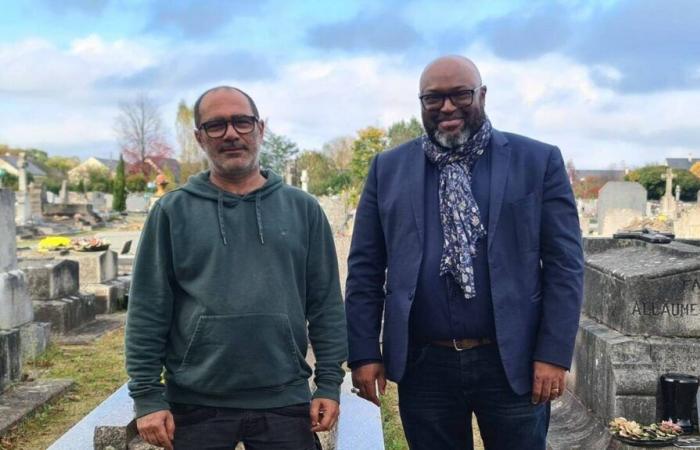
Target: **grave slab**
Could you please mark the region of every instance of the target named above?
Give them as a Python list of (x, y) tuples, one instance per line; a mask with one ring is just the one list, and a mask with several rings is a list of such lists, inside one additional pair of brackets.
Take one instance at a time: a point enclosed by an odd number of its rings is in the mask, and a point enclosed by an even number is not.
[(52, 260), (48, 261), (30, 260), (20, 262), (20, 266), (27, 276), (29, 294), (33, 300), (52, 300), (68, 296), (77, 294), (79, 289), (79, 265), (76, 261), (68, 260)]
[(62, 380), (47, 380), (18, 383), (7, 390), (0, 395), (0, 436), (28, 415), (32, 413), (45, 404), (65, 393), (75, 383), (71, 380)]

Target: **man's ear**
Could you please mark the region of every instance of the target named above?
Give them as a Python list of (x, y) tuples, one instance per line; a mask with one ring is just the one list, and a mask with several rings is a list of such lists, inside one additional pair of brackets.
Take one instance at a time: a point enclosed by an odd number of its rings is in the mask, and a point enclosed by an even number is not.
[(202, 133), (200, 130), (196, 129), (194, 129), (194, 135), (199, 145), (203, 150), (204, 148), (204, 146), (202, 142)]
[(265, 127), (265, 123), (264, 120), (259, 120), (258, 122), (260, 129), (260, 135), (261, 139), (264, 138)]

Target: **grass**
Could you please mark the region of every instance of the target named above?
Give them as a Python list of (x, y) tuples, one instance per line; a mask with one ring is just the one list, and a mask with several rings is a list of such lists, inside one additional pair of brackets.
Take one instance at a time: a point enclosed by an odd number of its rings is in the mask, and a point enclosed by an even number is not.
[(24, 365), (24, 370), (30, 377), (35, 379), (68, 378), (75, 381), (75, 387), (64, 396), (45, 406), (16, 426), (0, 439), (0, 450), (33, 450), (46, 448), (111, 394), (128, 379), (124, 369), (124, 355), (123, 348), (124, 332), (122, 328), (108, 333), (90, 345), (76, 346), (59, 346), (52, 344), (42, 356)]
[[(404, 435), (398, 408), (398, 391), (396, 383), (388, 382), (385, 395), (381, 397), (382, 409), (381, 407), (385, 447), (386, 450), (407, 450), (408, 448)], [(473, 416), (472, 421), (472, 425), (474, 432), (474, 450), (484, 450), (484, 446), (480, 436), (476, 420)]]

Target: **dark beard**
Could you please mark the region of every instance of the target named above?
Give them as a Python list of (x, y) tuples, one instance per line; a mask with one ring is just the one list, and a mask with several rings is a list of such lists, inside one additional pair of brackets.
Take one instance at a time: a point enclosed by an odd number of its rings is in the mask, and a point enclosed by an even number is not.
[(428, 137), (433, 144), (442, 148), (448, 149), (452, 149), (460, 147), (466, 144), (471, 137), (481, 128), (486, 118), (484, 107), (483, 106), (474, 114), (468, 114), (463, 116), (464, 124), (464, 128), (456, 135), (448, 136), (450, 135), (439, 136), (440, 132), (439, 128), (436, 126), (427, 132)]

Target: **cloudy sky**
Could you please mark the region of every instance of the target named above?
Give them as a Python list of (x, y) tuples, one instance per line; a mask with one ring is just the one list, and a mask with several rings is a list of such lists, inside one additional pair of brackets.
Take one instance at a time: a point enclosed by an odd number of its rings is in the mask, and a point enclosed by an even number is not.
[(334, 137), (349, 135), (368, 125), (384, 127), (398, 120), (420, 115), (416, 82), (424, 65), (441, 54), (462, 54), (475, 60), (488, 87), (487, 110), (495, 127), (559, 145), (566, 159), (572, 159), (578, 168), (634, 167), (671, 157), (700, 156), (700, 0), (479, 1), (451, 0), (352, 1), (218, 0), (181, 1), (105, 0), (29, 0), (4, 3), (0, 23), (0, 142), (14, 147), (36, 147), (55, 155), (116, 157), (118, 150), (113, 127), (119, 104), (145, 92), (157, 101), (173, 145), (175, 110), (181, 98), (190, 104), (208, 87), (225, 83), (243, 88), (254, 97), (271, 130), (288, 136), (303, 149), (317, 149)]

